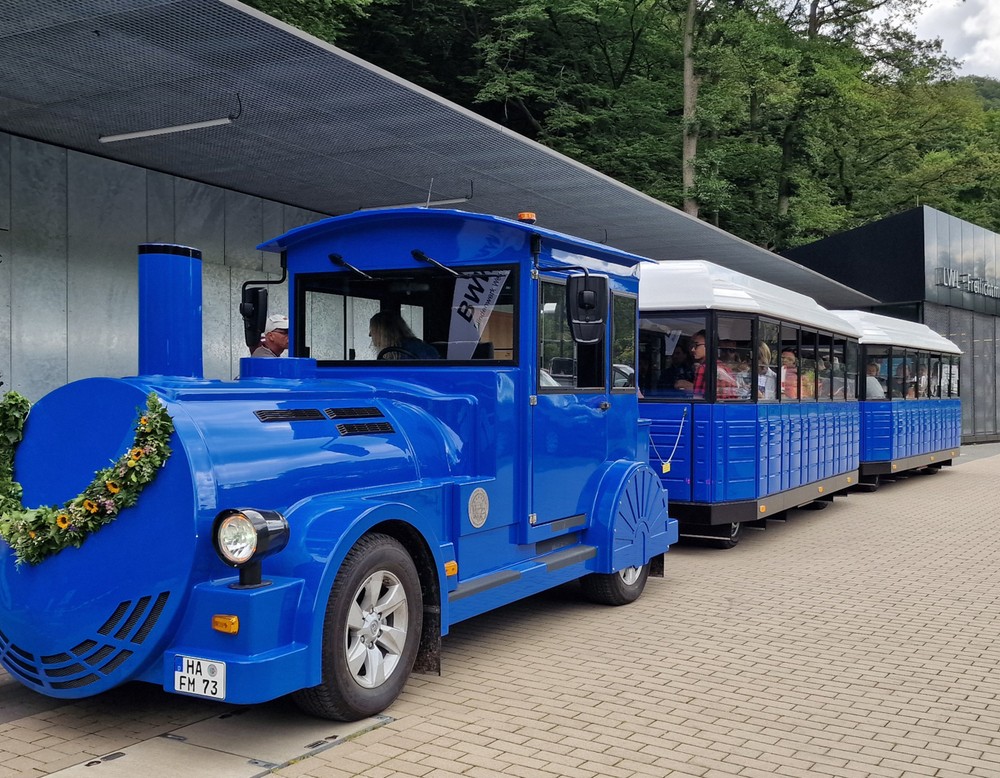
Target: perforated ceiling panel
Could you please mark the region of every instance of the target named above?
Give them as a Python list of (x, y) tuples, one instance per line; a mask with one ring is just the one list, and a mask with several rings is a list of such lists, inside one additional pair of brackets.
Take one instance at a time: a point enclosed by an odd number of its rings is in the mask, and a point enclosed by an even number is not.
[[(506, 216), (533, 209), (545, 226), (657, 259), (707, 259), (815, 297), (826, 305), (849, 308), (865, 305), (870, 298), (690, 217), (328, 45), (230, 0), (5, 0), (0, 5), (0, 130), (330, 214), (340, 214), (360, 208), (466, 198), (457, 208)], [(232, 124), (112, 143), (99, 143), (101, 136), (200, 122), (233, 115)]]

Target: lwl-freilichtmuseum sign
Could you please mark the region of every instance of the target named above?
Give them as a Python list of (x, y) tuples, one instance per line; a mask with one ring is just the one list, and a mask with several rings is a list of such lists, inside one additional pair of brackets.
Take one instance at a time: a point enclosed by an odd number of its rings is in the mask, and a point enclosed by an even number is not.
[(992, 298), (1000, 299), (1000, 287), (993, 281), (967, 273), (961, 273), (956, 269), (944, 267), (937, 267), (936, 272), (937, 278), (936, 285), (960, 290), (967, 293), (976, 294)]

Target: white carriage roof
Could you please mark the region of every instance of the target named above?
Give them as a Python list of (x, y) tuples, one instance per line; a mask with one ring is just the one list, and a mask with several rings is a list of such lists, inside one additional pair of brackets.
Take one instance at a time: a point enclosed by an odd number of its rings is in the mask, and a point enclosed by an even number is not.
[(894, 345), (940, 353), (961, 354), (962, 352), (953, 342), (937, 333), (926, 325), (868, 312), (855, 310), (835, 310), (834, 313), (854, 325), (863, 334), (859, 341), (863, 344)]
[(641, 267), (639, 305), (643, 313), (674, 310), (712, 310), (758, 314), (855, 337), (860, 337), (860, 330), (848, 320), (834, 314), (809, 297), (707, 261), (660, 262), (656, 266), (645, 265)]
[[(681, 212), (353, 56), (233, 0), (4, 0), (0, 5), (0, 131), (262, 197), (328, 215), (339, 215), (363, 208), (430, 202), (448, 203), (470, 211), (509, 217), (527, 209), (537, 212), (541, 226), (654, 259), (708, 259), (810, 295), (833, 307), (865, 307), (877, 300)], [(201, 123), (216, 122), (213, 126), (102, 143), (101, 137)]]

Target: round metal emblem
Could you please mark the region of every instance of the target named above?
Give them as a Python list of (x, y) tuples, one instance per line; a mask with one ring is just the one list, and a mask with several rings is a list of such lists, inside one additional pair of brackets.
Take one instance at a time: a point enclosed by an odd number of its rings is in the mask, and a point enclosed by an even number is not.
[(477, 529), (482, 527), (486, 522), (489, 512), (489, 498), (487, 493), (484, 488), (479, 487), (474, 490), (470, 496), (468, 502), (468, 514), (470, 522)]

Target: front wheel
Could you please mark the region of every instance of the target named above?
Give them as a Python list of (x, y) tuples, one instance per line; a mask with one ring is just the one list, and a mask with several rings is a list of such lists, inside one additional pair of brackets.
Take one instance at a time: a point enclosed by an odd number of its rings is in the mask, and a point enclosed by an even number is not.
[(644, 565), (625, 568), (617, 572), (608, 574), (589, 574), (581, 579), (581, 583), (585, 596), (593, 602), (600, 604), (613, 605), (624, 605), (635, 601), (642, 593), (649, 575), (649, 562)]
[(420, 581), (415, 565), (405, 548), (392, 537), (380, 533), (363, 536), (347, 555), (336, 577), (328, 602), (323, 634), (321, 685), (295, 692), (294, 701), (307, 713), (332, 720), (353, 721), (377, 714), (389, 706), (402, 691), (414, 663), (421, 635), (423, 608)]

